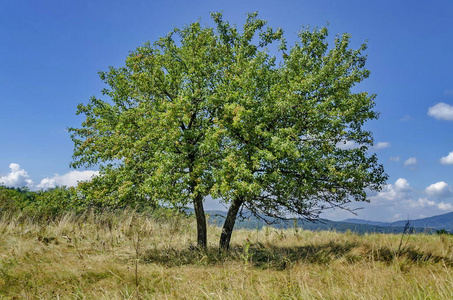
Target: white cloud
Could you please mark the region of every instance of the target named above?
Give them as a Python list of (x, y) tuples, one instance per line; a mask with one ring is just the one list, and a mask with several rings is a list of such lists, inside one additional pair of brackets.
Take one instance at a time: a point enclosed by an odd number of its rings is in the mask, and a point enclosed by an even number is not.
[(432, 184), (425, 189), (425, 192), (430, 196), (432, 196), (440, 198), (445, 198), (449, 197), (453, 194), (451, 189), (447, 183), (443, 181), (441, 181), (436, 183)]
[[(380, 192), (367, 191), (367, 197), (371, 203), (351, 203), (351, 208), (358, 208), (362, 207), (363, 209), (356, 211), (358, 214), (358, 218), (377, 221), (385, 221), (392, 222), (401, 219), (414, 219), (443, 214), (453, 210), (453, 193), (450, 189), (447, 184), (443, 183), (431, 185), (431, 188), (419, 189), (412, 187), (408, 180), (404, 178), (398, 178), (395, 182), (385, 185)], [(352, 216), (344, 215), (325, 214), (325, 217), (331, 217), (337, 220), (343, 220)], [(452, 195), (450, 198), (440, 198), (436, 195), (448, 195), (450, 192)], [(426, 189), (431, 193), (429, 194)]]
[(375, 145), (374, 145), (372, 149), (375, 150), (379, 150), (387, 148), (388, 148), (392, 145), (388, 142), (380, 142)]
[(11, 172), (4, 176), (0, 177), (0, 185), (4, 185), (10, 187), (25, 187), (32, 188), (33, 184), (33, 182), (29, 177), (28, 173), (23, 169), (21, 168), (19, 164), (13, 163), (11, 163), (9, 167), (11, 170)]
[(449, 165), (453, 164), (453, 151), (449, 153), (446, 157), (442, 157), (440, 160), (441, 164), (448, 165)]
[(373, 204), (379, 204), (383, 202), (384, 201), (392, 201), (396, 199), (397, 197), (397, 193), (391, 184), (388, 184), (377, 194), (373, 196), (370, 197), (372, 205)]
[(431, 207), (439, 209), (443, 211), (453, 210), (453, 205), (449, 203), (441, 202), (438, 203), (434, 201), (430, 200), (426, 198), (420, 198), (416, 201), (411, 200), (409, 205), (413, 208), (424, 208)]
[(362, 204), (363, 209), (360, 212), (359, 218), (363, 219), (381, 221), (394, 221), (404, 216), (408, 218), (413, 219), (442, 214), (449, 211), (453, 211), (453, 190), (444, 182), (436, 183), (422, 190), (412, 187), (407, 179), (403, 178), (398, 178), (395, 182), (388, 184), (379, 192), (367, 192), (367, 196), (370, 201), (370, 204)]
[(453, 210), (453, 205), (449, 203), (446, 203), (442, 202), (438, 204), (437, 207), (442, 210), (447, 211)]
[(434, 117), (435, 119), (439, 119), (453, 121), (453, 106), (451, 106), (445, 103), (439, 103), (429, 108), (428, 113), (428, 115)]
[(389, 161), (393, 161), (398, 162), (400, 161), (400, 157), (398, 156), (394, 157), (390, 157), (389, 160)]
[(55, 174), (55, 176), (51, 178), (45, 178), (37, 185), (34, 184), (33, 180), (31, 180), (28, 174), (25, 170), (21, 168), (19, 164), (11, 163), (9, 167), (12, 171), (4, 176), (0, 176), (0, 185), (4, 185), (8, 187), (26, 187), (32, 190), (53, 188), (57, 186), (76, 186), (79, 181), (85, 181), (89, 180), (94, 176), (96, 176), (100, 173), (97, 171), (92, 171), (88, 170), (84, 171), (72, 171), (62, 175)]
[(38, 189), (44, 189), (53, 188), (57, 186), (77, 186), (79, 181), (85, 181), (90, 180), (94, 176), (96, 176), (100, 173), (97, 171), (93, 171), (87, 170), (85, 171), (72, 171), (63, 175), (54, 174), (55, 176), (51, 178), (45, 178), (41, 180), (40, 184), (36, 185)]
[(418, 207), (435, 206), (436, 204), (436, 202), (429, 200), (426, 198), (418, 198), (420, 199), (416, 202), (411, 203), (411, 206), (414, 207)]
[(55, 179), (51, 178), (45, 178), (41, 180), (40, 184), (37, 185), (37, 188), (40, 189), (44, 189), (55, 188), (57, 185)]
[(336, 146), (341, 149), (344, 150), (349, 150), (355, 148), (359, 147), (358, 146), (355, 142), (351, 141), (345, 141), (343, 142), (338, 142)]
[(403, 164), (405, 166), (413, 166), (417, 165), (417, 161), (416, 157), (410, 157), (410, 158), (406, 160)]
[(395, 183), (395, 190), (398, 192), (408, 192), (412, 190), (412, 188), (406, 179), (402, 178), (399, 178)]
[(399, 178), (393, 185), (389, 184), (384, 187), (382, 191), (370, 197), (371, 202), (378, 205), (383, 203), (394, 202), (400, 201), (407, 198), (409, 193), (412, 191), (412, 188), (407, 180), (403, 178)]
[[(344, 141), (337, 143), (335, 146), (343, 150), (348, 150), (356, 148), (358, 148), (362, 145), (356, 143), (352, 141)], [(392, 145), (388, 142), (380, 142), (375, 145), (369, 148), (371, 150), (375, 150), (373, 151), (384, 149), (389, 147)]]

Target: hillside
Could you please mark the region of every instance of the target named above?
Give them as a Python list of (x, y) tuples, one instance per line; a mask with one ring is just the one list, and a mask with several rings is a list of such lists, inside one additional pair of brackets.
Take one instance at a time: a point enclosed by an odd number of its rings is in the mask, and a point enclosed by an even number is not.
[[(453, 212), (435, 216), (421, 219), (409, 220), (411, 226), (419, 228), (427, 228), (437, 230), (445, 229), (445, 230), (453, 233)], [(375, 222), (366, 220), (358, 219), (348, 219), (341, 222), (356, 224), (372, 225), (385, 226), (400, 227), (406, 224), (407, 220), (402, 220), (394, 222)]]
[[(246, 219), (238, 219), (235, 225), (235, 229), (260, 229), (264, 226), (269, 226), (274, 228), (283, 229), (292, 228), (296, 227), (301, 229), (314, 231), (325, 230), (334, 230), (340, 232), (345, 232), (349, 231), (360, 234), (369, 233), (403, 233), (405, 222), (401, 225), (389, 226), (384, 226), (362, 223), (340, 222), (322, 219), (316, 222), (312, 222), (301, 220), (293, 221), (295, 220), (281, 221), (266, 217), (263, 218), (269, 222), (268, 223), (262, 219), (259, 219), (246, 213)], [(216, 226), (222, 226), (227, 213), (223, 211), (209, 211), (207, 212), (210, 216), (209, 221)], [(414, 232), (433, 233), (434, 231), (425, 227), (419, 227), (411, 226), (414, 227)]]
[(390, 223), (386, 222), (372, 221), (362, 219), (350, 218), (351, 219), (347, 219), (340, 222), (342, 222), (356, 224), (374, 225), (377, 226), (390, 226)]
[[(410, 221), (411, 225), (415, 227), (432, 228), (437, 230), (444, 229), (448, 231), (453, 232), (453, 212), (452, 212), (444, 214), (435, 216), (421, 219), (411, 220)], [(391, 223), (391, 226), (400, 226), (406, 221), (399, 221)]]

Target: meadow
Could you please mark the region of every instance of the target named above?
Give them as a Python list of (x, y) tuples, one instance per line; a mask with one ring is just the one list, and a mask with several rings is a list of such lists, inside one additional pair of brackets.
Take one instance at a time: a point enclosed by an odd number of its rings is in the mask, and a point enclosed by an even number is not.
[(446, 234), (435, 235), (417, 234), (369, 234), (339, 233), (331, 231), (307, 231), (296, 228), (282, 230), (266, 227), (259, 230), (238, 230), (233, 233), (231, 250), (220, 254), (217, 244), (221, 231), (219, 227), (209, 225), (209, 246), (207, 250), (195, 249), (195, 222), (192, 217), (159, 213), (150, 213), (123, 210), (114, 212), (65, 213), (50, 219), (37, 218), (21, 212), (3, 212), (0, 218), (0, 299), (453, 299), (453, 236)]

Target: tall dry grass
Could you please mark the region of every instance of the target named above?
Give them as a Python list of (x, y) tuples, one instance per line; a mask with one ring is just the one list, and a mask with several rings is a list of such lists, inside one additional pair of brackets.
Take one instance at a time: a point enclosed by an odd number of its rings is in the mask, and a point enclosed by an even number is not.
[(44, 223), (27, 216), (3, 215), (0, 221), (0, 299), (453, 299), (453, 237), (448, 235), (408, 235), (400, 248), (401, 235), (370, 234), (361, 236), (352, 233), (314, 232), (297, 229), (279, 230), (267, 227), (260, 230), (239, 230), (234, 232), (231, 252), (219, 253), (216, 246), (222, 230), (213, 226), (209, 227), (209, 247), (205, 252), (194, 249), (196, 233), (193, 219), (179, 216), (157, 218), (130, 211), (117, 213), (99, 213), (89, 212), (83, 215), (67, 214), (51, 222)]

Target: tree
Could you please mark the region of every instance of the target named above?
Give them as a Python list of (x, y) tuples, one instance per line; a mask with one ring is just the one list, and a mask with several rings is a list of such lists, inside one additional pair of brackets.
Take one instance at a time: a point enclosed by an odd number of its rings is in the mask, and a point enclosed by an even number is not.
[[(320, 211), (329, 207), (347, 208), (349, 201), (366, 201), (365, 189), (379, 190), (386, 176), (375, 154), (368, 154), (367, 147), (373, 144), (372, 133), (362, 129), (365, 121), (379, 117), (373, 110), (375, 96), (363, 92), (354, 94), (351, 89), (370, 74), (365, 68), (364, 44), (356, 50), (349, 49), (349, 35), (338, 36), (330, 51), (327, 43), (328, 29), (302, 30), (299, 34), (300, 41), (288, 50), (282, 30), (265, 27), (266, 22), (257, 18), (257, 13), (249, 14), (241, 32), (224, 20), (220, 13), (213, 13), (215, 28), (203, 27), (197, 22), (173, 31), (153, 44), (147, 44), (130, 53), (124, 67), (100, 73), (100, 77), (110, 87), (102, 92), (111, 100), (92, 98), (88, 104), (78, 106), (78, 113), (87, 115), (81, 128), (70, 128), (75, 145), (73, 167), (100, 165), (101, 175), (96, 180), (84, 184), (84, 190), (92, 199), (104, 196), (117, 204), (145, 201), (158, 205), (162, 203), (178, 206), (193, 203), (197, 224), (197, 239), (199, 247), (207, 247), (207, 235), (203, 199), (211, 194), (230, 205), (220, 241), (220, 248), (228, 248), (235, 221), (240, 210), (245, 207), (255, 214), (283, 218), (292, 215), (316, 220)], [(271, 55), (267, 47), (277, 41), (280, 60)], [(342, 150), (341, 143), (355, 142), (359, 147)]]
[[(237, 71), (237, 86), (229, 85), (230, 90), (223, 98), (239, 112), (233, 117), (222, 119), (227, 135), (227, 143), (224, 143), (222, 167), (217, 170), (216, 186), (217, 196), (230, 204), (220, 241), (220, 248), (228, 248), (231, 235), (238, 212), (243, 206), (257, 216), (269, 216), (283, 219), (288, 216), (298, 216), (315, 221), (326, 208), (339, 208), (348, 209), (347, 204), (353, 201), (366, 201), (366, 189), (378, 191), (387, 178), (382, 165), (378, 164), (377, 155), (368, 153), (368, 147), (373, 145), (372, 133), (361, 128), (367, 120), (377, 119), (378, 114), (373, 111), (375, 95), (370, 95), (364, 92), (352, 93), (352, 88), (370, 75), (365, 66), (366, 57), (362, 53), (366, 48), (365, 43), (356, 50), (349, 49), (350, 36), (345, 34), (336, 38), (333, 47), (329, 50), (327, 40), (328, 32), (326, 28), (311, 31), (307, 29), (299, 33), (300, 40), (286, 53), (286, 44), (281, 45), (283, 61), (277, 68), (272, 59), (262, 61), (258, 66), (253, 63), (240, 65)], [(251, 55), (250, 61), (263, 60), (264, 54), (256, 52)], [(354, 142), (358, 146), (347, 150), (341, 145), (347, 142)], [(238, 94), (242, 95), (240, 100), (230, 97)]]

